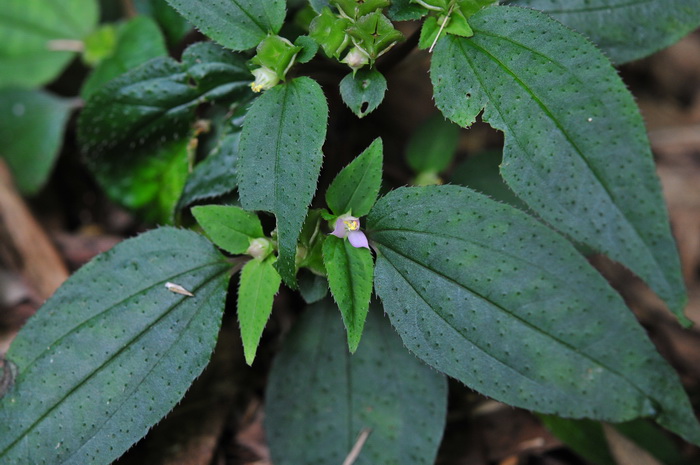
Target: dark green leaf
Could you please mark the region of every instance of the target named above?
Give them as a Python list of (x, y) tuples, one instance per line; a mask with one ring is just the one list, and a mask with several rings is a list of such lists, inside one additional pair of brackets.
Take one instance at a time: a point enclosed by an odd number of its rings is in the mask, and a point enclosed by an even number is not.
[(543, 11), (562, 23), (580, 32), (599, 46), (613, 62), (622, 63), (645, 57), (670, 45), (700, 26), (700, 10), (696, 0), (527, 0), (518, 0), (511, 3)]
[(469, 20), (476, 34), (470, 40), (448, 35), (439, 41), (432, 60), (431, 71), (436, 103), (446, 116), (463, 126), (470, 125), (484, 107), (483, 119), (506, 134), (501, 172), (506, 182), (540, 217), (575, 240), (622, 263), (647, 282), (681, 319), (686, 297), (678, 259), (642, 119), (631, 95), (605, 57), (581, 36), (541, 13), (529, 9), (510, 7), (491, 7), (480, 11)]
[(349, 213), (353, 216), (360, 217), (367, 214), (376, 201), (381, 186), (382, 176), (383, 146), (382, 141), (379, 137), (356, 158), (348, 165), (340, 171), (326, 191), (326, 201), (331, 211), (337, 215)]
[(283, 23), (286, 13), (284, 0), (167, 0), (169, 4), (177, 10), (190, 22), (206, 35), (225, 47), (235, 50), (246, 50), (254, 47), (270, 33), (278, 33)]
[(262, 226), (256, 214), (234, 206), (214, 205), (192, 207), (191, 212), (197, 221), (212, 241), (221, 248), (233, 254), (242, 254), (246, 252), (252, 239), (264, 237)]
[(3, 0), (0, 16), (0, 86), (38, 87), (53, 80), (74, 57), (82, 47), (81, 40), (89, 34), (98, 22), (98, 2), (94, 0), (65, 0), (57, 1), (35, 0)]
[(427, 13), (426, 9), (416, 4), (411, 3), (410, 0), (392, 0), (391, 5), (386, 12), (389, 18), (395, 21), (407, 21), (419, 19)]
[(64, 130), (70, 111), (69, 102), (42, 91), (34, 91), (19, 89), (2, 89), (0, 93), (0, 156), (6, 160), (13, 174), (14, 179), (20, 191), (25, 194), (34, 194), (44, 185), (51, 171), (62, 144)]
[(311, 304), (319, 301), (325, 297), (328, 293), (329, 288), (327, 279), (312, 272), (304, 269), (301, 269), (298, 277), (299, 291), (302, 297), (307, 304)]
[(197, 165), (188, 177), (177, 206), (178, 210), (199, 200), (217, 197), (231, 192), (236, 189), (237, 184), (236, 177), (236, 167), (238, 156), (238, 146), (240, 138), (240, 132), (224, 136), (214, 151), (205, 159)]
[(468, 187), (486, 195), (496, 200), (520, 209), (524, 211), (528, 210), (527, 205), (513, 193), (511, 189), (506, 185), (499, 172), (499, 168), (502, 161), (502, 152), (487, 152), (478, 154), (469, 158), (455, 168), (449, 180), (453, 183)]
[(360, 119), (375, 110), (382, 103), (387, 88), (387, 84), (386, 80), (382, 74), (374, 68), (364, 68), (354, 73), (350, 73), (344, 77), (340, 84), (340, 92), (344, 102)]
[(459, 127), (448, 121), (440, 114), (436, 114), (424, 122), (410, 138), (407, 147), (407, 161), (410, 167), (417, 173), (426, 172), (440, 173), (449, 166), (456, 152), (459, 139)]
[[(25, 326), (13, 343), (7, 356), (20, 369), (15, 385), (0, 401), (0, 462), (9, 465), (72, 463), (89, 464), (109, 464), (136, 442), (180, 400), (191, 383), (203, 370), (215, 345), (224, 306), (230, 267), (219, 252), (203, 237), (192, 232), (163, 228), (126, 241), (83, 267), (68, 280)], [(169, 281), (182, 286), (195, 296), (180, 295), (165, 288)]]
[(340, 309), (347, 332), (348, 346), (351, 353), (356, 351), (362, 335), (371, 297), (374, 266), (371, 252), (365, 248), (356, 248), (350, 244), (348, 240), (339, 238), (331, 235), (327, 237), (323, 244), (323, 258), (331, 292)]
[(116, 34), (116, 44), (114, 50), (98, 64), (82, 86), (81, 95), (85, 100), (100, 87), (112, 79), (140, 65), (153, 58), (167, 55), (167, 51), (163, 37), (156, 23), (148, 17), (140, 16), (131, 20), (119, 28)]
[(239, 193), (243, 207), (249, 210), (262, 210), (274, 213), (277, 219), (277, 232), (279, 244), (279, 259), (276, 266), (285, 282), (295, 288), (295, 262), (297, 239), (315, 190), (323, 156), (321, 148), (325, 140), (328, 108), (323, 92), (318, 84), (310, 78), (300, 77), (266, 91), (253, 103), (244, 122), (240, 143), (238, 170)]
[(271, 313), (274, 297), (278, 291), (281, 283), (280, 276), (274, 267), (274, 256), (264, 260), (251, 259), (242, 269), (239, 284), (237, 309), (245, 357), (247, 364), (252, 366), (261, 336)]
[(266, 431), (273, 462), (278, 465), (321, 464), (341, 464), (349, 453), (361, 431), (372, 429), (354, 465), (386, 464), (421, 465), (434, 463), (445, 422), (447, 385), (443, 376), (421, 363), (404, 348), (401, 341), (383, 316), (380, 306), (374, 306), (369, 313), (363, 343), (352, 357), (344, 346), (345, 335), (334, 305), (327, 300), (309, 308), (290, 333), (274, 363), (269, 379), (266, 397)]
[(660, 356), (618, 294), (563, 237), (527, 214), (458, 185), (398, 189), (379, 200), (368, 217), (368, 234), (378, 254), (375, 272), (375, 287), (390, 318), (407, 347), (427, 363), (484, 394), (511, 405), (572, 418), (584, 417), (614, 422), (647, 416), (692, 442), (700, 444), (700, 429), (676, 373)]
[(134, 3), (138, 12), (150, 16), (157, 21), (168, 40), (169, 45), (174, 46), (180, 43), (187, 33), (192, 29), (191, 25), (164, 0), (135, 0)]
[(319, 48), (319, 44), (315, 40), (308, 36), (302, 35), (297, 38), (294, 43), (296, 46), (301, 47), (301, 51), (299, 53), (296, 57), (295, 61), (298, 63), (306, 63), (312, 59), (317, 53)]

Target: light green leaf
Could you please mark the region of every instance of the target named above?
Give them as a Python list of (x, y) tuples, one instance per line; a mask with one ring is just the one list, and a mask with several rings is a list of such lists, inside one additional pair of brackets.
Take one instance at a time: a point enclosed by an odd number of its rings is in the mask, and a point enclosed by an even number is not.
[(436, 104), (446, 116), (463, 126), (470, 125), (484, 107), (483, 119), (506, 134), (501, 172), (507, 184), (540, 217), (573, 239), (623, 264), (647, 282), (681, 320), (688, 322), (682, 314), (686, 298), (676, 247), (670, 232), (668, 219), (642, 119), (631, 95), (605, 57), (581, 36), (541, 13), (529, 9), (510, 7), (491, 7), (480, 11), (469, 20), (476, 34), (470, 39), (447, 36), (439, 41), (434, 53), (431, 68)]
[(326, 202), (333, 213), (340, 215), (350, 212), (353, 216), (360, 217), (367, 214), (376, 201), (381, 186), (382, 176), (383, 148), (382, 140), (378, 138), (373, 141), (371, 145), (366, 149), (348, 165), (340, 171), (326, 191)]
[(488, 396), (517, 407), (574, 418), (588, 418), (617, 422), (639, 417), (653, 417), (659, 423), (693, 443), (700, 443), (700, 428), (676, 373), (661, 357), (621, 298), (566, 239), (527, 214), (458, 185), (398, 189), (379, 200), (368, 217), (367, 232), (378, 254), (375, 272), (375, 287), (392, 322), (408, 348), (427, 363)]
[(344, 77), (340, 84), (340, 90), (341, 96), (345, 104), (360, 118), (365, 116), (375, 110), (382, 103), (387, 87), (387, 82), (383, 75), (375, 68), (363, 68), (354, 73), (350, 73)]
[(264, 237), (262, 226), (257, 215), (234, 206), (214, 205), (192, 207), (191, 212), (197, 221), (212, 241), (221, 248), (233, 254), (242, 254), (246, 252), (252, 239)]
[(459, 127), (447, 120), (440, 114), (436, 114), (425, 121), (411, 137), (408, 142), (407, 149), (407, 161), (410, 167), (417, 173), (426, 172), (440, 173), (446, 169), (452, 161), (456, 152), (459, 140)]
[(238, 294), (237, 306), (238, 316), (246, 361), (249, 366), (253, 363), (259, 342), (272, 310), (274, 297), (278, 291), (281, 284), (281, 278), (274, 266), (275, 257), (270, 257), (264, 260), (253, 259), (246, 263), (241, 272)]
[(328, 111), (328, 107), (320, 86), (310, 78), (300, 77), (287, 83), (275, 86), (254, 101), (244, 122), (239, 149), (238, 178), (240, 199), (244, 208), (250, 210), (262, 210), (274, 213), (277, 219), (277, 234), (279, 245), (279, 258), (276, 266), (286, 284), (295, 288), (295, 262), (297, 239), (315, 190), (323, 156), (321, 148), (325, 140)]
[(116, 43), (112, 52), (102, 59), (85, 81), (81, 90), (81, 96), (85, 99), (89, 98), (97, 89), (112, 79), (140, 65), (153, 58), (168, 55), (164, 39), (156, 23), (148, 17), (138, 16), (118, 28), (116, 35)]
[(18, 188), (23, 194), (33, 194), (39, 191), (48, 178), (62, 145), (64, 132), (70, 111), (69, 102), (45, 92), (10, 88), (0, 90), (0, 158), (4, 158), (8, 164)]
[(696, 0), (519, 0), (510, 2), (543, 11), (562, 23), (580, 32), (600, 47), (613, 62), (623, 63), (645, 57), (674, 43), (700, 26), (700, 9)]
[(225, 47), (235, 50), (246, 50), (254, 47), (270, 33), (277, 34), (285, 20), (285, 0), (167, 0), (169, 4), (199, 29), (203, 33)]
[[(14, 341), (7, 356), (20, 370), (14, 385), (0, 400), (0, 463), (11, 465), (72, 463), (90, 465), (105, 465), (113, 462), (174, 407), (208, 362), (216, 340), (224, 306), (230, 266), (223, 257), (205, 238), (192, 232), (163, 227), (126, 241), (90, 262), (73, 275), (28, 322)], [(180, 285), (195, 296), (188, 296), (169, 291), (165, 284), (170, 282)]]
[(75, 56), (82, 47), (82, 39), (88, 35), (96, 25), (99, 13), (97, 0), (3, 0), (0, 16), (0, 87), (16, 86), (28, 88), (41, 86), (53, 80)]
[(370, 250), (363, 248), (355, 248), (348, 241), (331, 235), (327, 237), (323, 244), (323, 258), (327, 273), (328, 281), (332, 295), (340, 309), (347, 332), (347, 339), (350, 352), (354, 353), (359, 345), (368, 311), (373, 285), (374, 264)]
[(271, 369), (266, 396), (266, 433), (273, 462), (278, 465), (321, 464), (342, 464), (363, 430), (372, 429), (354, 465), (422, 465), (434, 463), (445, 423), (447, 394), (447, 384), (444, 376), (424, 365), (406, 350), (398, 337), (382, 314), (381, 307), (374, 305), (369, 314), (363, 344), (351, 357), (344, 345), (345, 336), (334, 305), (327, 300), (308, 308), (289, 334)]

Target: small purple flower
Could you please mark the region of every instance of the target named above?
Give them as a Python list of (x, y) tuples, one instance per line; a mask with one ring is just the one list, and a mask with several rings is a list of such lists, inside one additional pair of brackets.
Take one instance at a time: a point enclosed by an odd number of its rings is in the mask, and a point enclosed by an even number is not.
[(367, 238), (364, 233), (360, 230), (360, 222), (358, 218), (347, 215), (342, 215), (335, 221), (335, 229), (331, 234), (340, 238), (347, 238), (351, 245), (356, 248), (361, 248), (363, 247), (369, 249), (369, 246)]

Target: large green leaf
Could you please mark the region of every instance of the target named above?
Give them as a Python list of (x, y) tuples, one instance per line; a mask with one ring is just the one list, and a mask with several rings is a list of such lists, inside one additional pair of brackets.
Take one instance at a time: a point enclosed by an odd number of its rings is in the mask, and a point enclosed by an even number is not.
[(137, 16), (117, 29), (114, 48), (110, 54), (99, 62), (93, 71), (86, 80), (81, 90), (81, 96), (85, 99), (89, 98), (97, 89), (112, 79), (140, 65), (153, 58), (167, 55), (167, 51), (162, 33), (155, 22), (146, 16)]
[(382, 178), (383, 146), (382, 140), (379, 138), (374, 140), (370, 146), (338, 173), (326, 191), (326, 202), (333, 213), (340, 215), (350, 212), (353, 216), (360, 217), (367, 214), (376, 201), (381, 185)]
[[(81, 40), (90, 33), (97, 23), (99, 13), (97, 0), (4, 0), (0, 9), (0, 87), (10, 86), (37, 87), (49, 82), (57, 76), (75, 55), (81, 44)], [(73, 48), (75, 51), (65, 51)]]
[(515, 406), (575, 418), (584, 417), (617, 422), (642, 416), (655, 418), (657, 422), (695, 443), (700, 443), (700, 428), (676, 374), (657, 352), (621, 298), (568, 241), (543, 224), (519, 210), (457, 185), (398, 189), (379, 200), (368, 217), (368, 235), (378, 254), (375, 272), (375, 287), (391, 320), (408, 348), (429, 364), (486, 395)]
[(681, 319), (686, 297), (678, 259), (642, 119), (632, 97), (606, 58), (581, 36), (545, 15), (530, 9), (511, 7), (489, 7), (469, 19), (476, 34), (470, 39), (448, 36), (439, 41), (432, 60), (431, 73), (437, 105), (447, 117), (464, 126), (471, 124), (482, 109), (484, 120), (505, 133), (505, 144), (501, 172), (509, 187), (546, 221), (575, 240), (622, 263), (647, 282)]
[(326, 300), (308, 308), (287, 338), (272, 367), (266, 397), (266, 431), (273, 462), (277, 465), (322, 464), (342, 464), (362, 430), (372, 429), (355, 465), (422, 465), (434, 463), (445, 422), (447, 386), (444, 376), (425, 366), (405, 349), (378, 306), (373, 306), (368, 317), (363, 343), (354, 355), (349, 354), (344, 343), (345, 335), (334, 305)]
[(357, 350), (366, 320), (373, 286), (373, 261), (371, 251), (365, 248), (356, 248), (350, 244), (348, 240), (339, 238), (331, 235), (327, 237), (323, 244), (323, 259), (327, 273), (328, 281), (332, 295), (340, 310), (347, 332), (349, 350), (353, 353)]
[(239, 194), (243, 207), (250, 210), (262, 210), (274, 213), (277, 220), (277, 235), (279, 243), (279, 259), (276, 265), (284, 281), (295, 288), (295, 262), (297, 239), (315, 191), (323, 156), (321, 149), (325, 139), (328, 114), (328, 107), (321, 87), (310, 78), (301, 77), (274, 87), (255, 100), (244, 121), (239, 150), (238, 174)]
[(513, 3), (543, 11), (564, 24), (580, 32), (596, 44), (616, 63), (622, 63), (645, 57), (670, 45), (700, 26), (700, 11), (697, 0), (514, 0)]
[(245, 50), (254, 47), (270, 33), (276, 34), (280, 29), (284, 21), (286, 13), (284, 0), (167, 0), (169, 4), (177, 10), (189, 21), (205, 34), (225, 47), (235, 50)]
[(0, 90), (0, 157), (6, 160), (13, 174), (15, 182), (22, 193), (29, 194), (35, 193), (43, 186), (49, 175), (62, 145), (65, 126), (70, 112), (70, 106), (68, 101), (54, 96), (46, 92), (9, 88)]
[(272, 311), (274, 297), (277, 293), (281, 284), (281, 278), (274, 266), (275, 257), (270, 257), (264, 260), (252, 259), (242, 268), (240, 277), (237, 304), (237, 310), (245, 358), (248, 365), (252, 365), (264, 329)]
[[(192, 232), (166, 228), (152, 231), (124, 242), (90, 262), (73, 275), (24, 327), (6, 355), (20, 370), (14, 385), (0, 400), (0, 462), (9, 465), (42, 464), (109, 464), (139, 439), (176, 404), (207, 363), (216, 341), (225, 299), (230, 266), (219, 252), (203, 237)], [(169, 291), (165, 284), (170, 282), (180, 285), (195, 295), (189, 296)]]

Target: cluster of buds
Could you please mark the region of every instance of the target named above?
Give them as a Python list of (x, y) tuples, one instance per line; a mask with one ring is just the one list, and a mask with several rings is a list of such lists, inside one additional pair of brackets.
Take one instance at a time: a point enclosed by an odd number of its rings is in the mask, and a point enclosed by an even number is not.
[(257, 46), (256, 54), (251, 61), (251, 64), (259, 66), (251, 71), (255, 79), (251, 84), (251, 89), (255, 92), (260, 92), (272, 88), (285, 78), (286, 74), (294, 63), (297, 55), (301, 49), (301, 47), (296, 46), (286, 39), (276, 35), (270, 35)]

